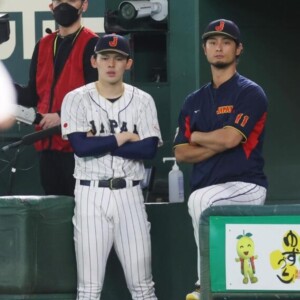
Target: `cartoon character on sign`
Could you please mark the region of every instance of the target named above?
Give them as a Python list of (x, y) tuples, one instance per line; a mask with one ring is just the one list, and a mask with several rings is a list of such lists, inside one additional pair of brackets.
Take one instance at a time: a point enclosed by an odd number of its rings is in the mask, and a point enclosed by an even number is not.
[(253, 240), (250, 238), (252, 235), (251, 233), (247, 233), (242, 235), (237, 236), (238, 241), (236, 247), (237, 253), (239, 257), (235, 259), (236, 261), (241, 263), (241, 272), (244, 277), (243, 279), (243, 283), (246, 284), (249, 282), (249, 278), (251, 283), (255, 283), (259, 280), (258, 279), (255, 275), (254, 277), (255, 271), (255, 266), (254, 261), (258, 256), (254, 254), (255, 249)]

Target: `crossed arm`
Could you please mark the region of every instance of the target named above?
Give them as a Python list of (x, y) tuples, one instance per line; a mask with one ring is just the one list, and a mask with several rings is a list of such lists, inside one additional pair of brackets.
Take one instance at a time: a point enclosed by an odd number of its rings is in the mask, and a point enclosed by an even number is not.
[(205, 160), (217, 154), (233, 148), (237, 146), (241, 143), (243, 139), (243, 135), (236, 129), (232, 127), (227, 127), (219, 129), (209, 132), (194, 131), (191, 135), (189, 144), (176, 145), (175, 150), (175, 156), (178, 162), (197, 163)]
[(151, 137), (140, 140), (139, 136), (136, 134), (128, 132), (123, 132), (113, 135), (102, 137), (94, 137), (91, 133), (75, 132), (68, 135), (68, 138), (73, 148), (76, 155), (80, 157), (94, 156), (105, 155), (109, 153), (114, 156), (118, 156), (129, 159), (152, 159), (155, 155), (157, 150), (158, 138), (156, 137)]

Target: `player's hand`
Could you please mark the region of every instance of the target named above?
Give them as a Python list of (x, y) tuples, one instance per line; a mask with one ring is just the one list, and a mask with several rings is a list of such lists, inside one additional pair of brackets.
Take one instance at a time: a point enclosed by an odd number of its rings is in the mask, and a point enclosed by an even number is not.
[(139, 135), (134, 133), (129, 133), (129, 138), (128, 142), (135, 142), (140, 140)]
[(115, 134), (116, 139), (118, 144), (118, 146), (120, 146), (127, 142), (132, 142), (139, 141), (140, 139), (138, 135), (134, 133), (128, 132), (123, 132)]
[(60, 117), (57, 113), (49, 113), (45, 114), (42, 114), (42, 118), (43, 117), (39, 124), (43, 129), (47, 129), (52, 127), (60, 125), (61, 122)]
[(190, 144), (195, 146), (199, 144), (198, 143), (199, 137), (201, 133), (199, 131), (195, 131), (191, 133), (190, 142)]
[(88, 133), (87, 131), (87, 137), (94, 137), (95, 135), (91, 132), (93, 131), (89, 131)]

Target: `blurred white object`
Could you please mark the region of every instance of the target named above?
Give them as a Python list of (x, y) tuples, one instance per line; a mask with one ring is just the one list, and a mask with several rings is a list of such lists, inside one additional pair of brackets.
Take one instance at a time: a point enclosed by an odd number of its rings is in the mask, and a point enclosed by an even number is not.
[(0, 126), (1, 128), (10, 126), (15, 114), (16, 94), (16, 92), (11, 78), (8, 72), (0, 60)]

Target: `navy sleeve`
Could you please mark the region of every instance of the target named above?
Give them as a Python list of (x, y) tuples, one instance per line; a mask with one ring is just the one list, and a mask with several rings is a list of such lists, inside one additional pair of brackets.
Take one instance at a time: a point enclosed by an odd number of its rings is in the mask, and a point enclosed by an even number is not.
[(241, 92), (237, 100), (235, 105), (234, 110), (229, 119), (224, 125), (224, 127), (229, 126), (234, 127), (240, 131), (246, 138), (251, 134), (253, 130), (257, 130), (257, 126), (262, 127), (264, 124), (266, 116), (268, 104), (267, 98), (264, 92), (261, 87), (253, 84)]
[(178, 126), (176, 130), (175, 137), (173, 142), (173, 146), (176, 146), (180, 144), (184, 144), (189, 143), (189, 140), (191, 135), (190, 116), (188, 110), (189, 104), (187, 104), (189, 98), (186, 98), (182, 107), (179, 114), (178, 121)]
[(103, 137), (87, 137), (85, 133), (79, 132), (75, 132), (68, 135), (68, 138), (73, 148), (75, 153), (78, 157), (82, 157), (95, 156), (104, 155), (114, 150), (118, 147), (116, 139), (114, 135)]
[(155, 156), (157, 149), (158, 141), (158, 137), (151, 137), (135, 142), (129, 142), (125, 144), (124, 144), (112, 152), (111, 154), (115, 156), (119, 156), (124, 158), (137, 160), (148, 159), (153, 159)]

